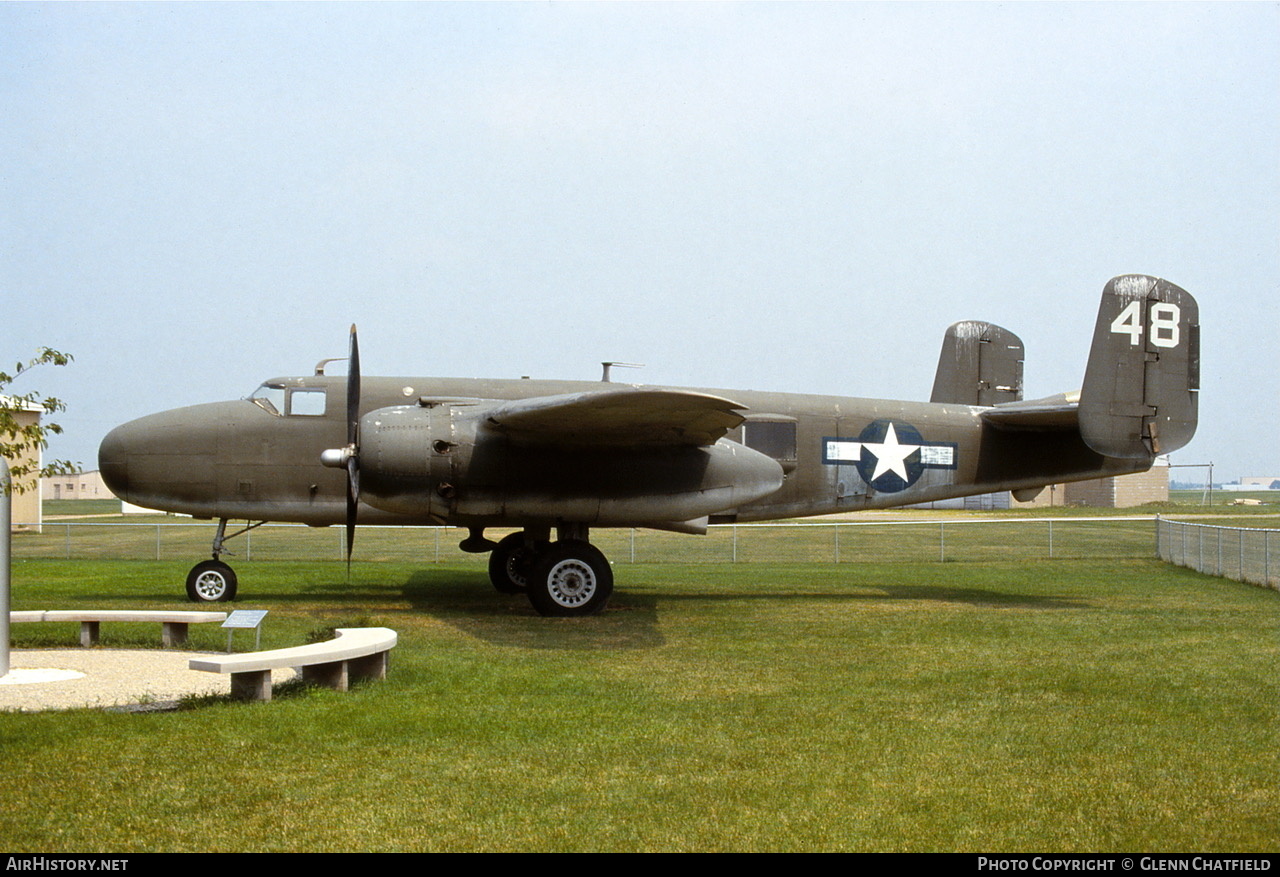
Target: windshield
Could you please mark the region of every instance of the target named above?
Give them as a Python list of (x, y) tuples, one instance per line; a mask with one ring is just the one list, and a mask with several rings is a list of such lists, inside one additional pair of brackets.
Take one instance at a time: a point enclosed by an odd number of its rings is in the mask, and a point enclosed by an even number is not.
[(283, 413), (285, 406), (285, 392), (284, 387), (278, 384), (265, 383), (259, 386), (248, 399), (272, 414), (278, 416)]

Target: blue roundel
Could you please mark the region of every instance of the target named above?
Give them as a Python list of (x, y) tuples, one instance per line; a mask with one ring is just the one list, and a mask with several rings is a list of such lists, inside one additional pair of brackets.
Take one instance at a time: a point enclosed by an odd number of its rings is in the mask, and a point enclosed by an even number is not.
[(855, 465), (864, 481), (878, 492), (898, 492), (906, 489), (918, 480), (926, 467), (922, 460), (921, 448), (927, 445), (919, 431), (911, 424), (882, 418), (871, 423), (858, 435), (862, 453)]

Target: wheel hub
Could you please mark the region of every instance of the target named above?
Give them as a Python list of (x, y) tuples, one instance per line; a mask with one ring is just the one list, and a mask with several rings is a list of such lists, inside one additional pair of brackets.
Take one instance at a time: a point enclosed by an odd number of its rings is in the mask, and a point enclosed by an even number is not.
[(579, 606), (589, 601), (596, 592), (597, 583), (595, 573), (586, 562), (575, 559), (568, 559), (555, 564), (552, 568), (548, 577), (548, 593), (555, 602), (564, 607), (571, 608)]
[(528, 574), (529, 564), (526, 552), (518, 552), (513, 554), (507, 559), (506, 566), (507, 575), (511, 582), (522, 588), (526, 588), (528, 584)]
[(209, 570), (200, 574), (195, 583), (195, 588), (202, 598), (211, 601), (216, 601), (225, 593), (227, 586), (226, 578), (217, 571)]

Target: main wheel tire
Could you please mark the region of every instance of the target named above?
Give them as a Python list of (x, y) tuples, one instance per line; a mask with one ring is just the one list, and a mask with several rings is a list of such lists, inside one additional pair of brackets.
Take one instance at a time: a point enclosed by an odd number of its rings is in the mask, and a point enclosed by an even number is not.
[(584, 541), (568, 540), (550, 544), (535, 560), (529, 580), (527, 594), (536, 611), (545, 616), (563, 617), (593, 615), (603, 611), (613, 590), (613, 574), (607, 559), (597, 548)]
[(217, 560), (208, 560), (196, 564), (187, 575), (186, 588), (188, 599), (193, 602), (226, 602), (234, 599), (237, 593), (238, 581), (236, 575), (229, 565)]
[(521, 593), (526, 590), (529, 577), (538, 554), (548, 543), (537, 543), (531, 547), (526, 544), (524, 533), (517, 532), (510, 534), (499, 541), (496, 548), (491, 552), (488, 567), (489, 577), (496, 590), (502, 593)]

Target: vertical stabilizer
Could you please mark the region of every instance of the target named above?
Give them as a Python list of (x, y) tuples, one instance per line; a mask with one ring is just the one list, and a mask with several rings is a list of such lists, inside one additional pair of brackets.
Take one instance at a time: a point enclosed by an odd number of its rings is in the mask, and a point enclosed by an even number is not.
[(1163, 279), (1142, 275), (1127, 275), (1113, 278), (1104, 289), (1079, 404), (1079, 427), (1083, 440), (1092, 450), (1105, 456), (1126, 459), (1148, 458), (1178, 449), (1191, 440), (1197, 425), (1200, 349), (1198, 306), (1192, 295)]
[(991, 406), (1001, 403), (1018, 401), (1022, 399), (1024, 347), (1017, 335), (997, 325), (978, 321), (963, 321), (950, 326), (945, 334), (930, 401), (936, 403), (951, 403), (980, 406)]

